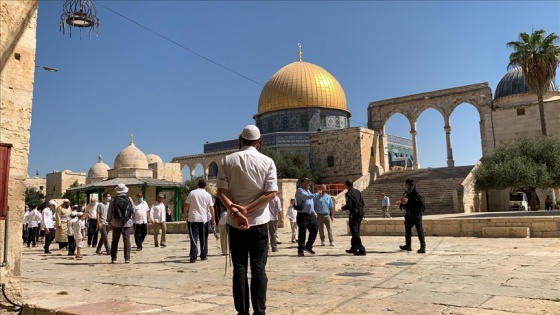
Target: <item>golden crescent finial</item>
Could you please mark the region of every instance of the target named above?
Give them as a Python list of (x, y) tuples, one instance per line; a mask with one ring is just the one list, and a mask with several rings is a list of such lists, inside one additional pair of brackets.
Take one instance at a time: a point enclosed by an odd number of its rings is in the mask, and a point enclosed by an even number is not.
[(302, 61), (302, 47), (301, 43), (298, 43), (299, 53), (298, 52), (299, 57), (299, 61)]

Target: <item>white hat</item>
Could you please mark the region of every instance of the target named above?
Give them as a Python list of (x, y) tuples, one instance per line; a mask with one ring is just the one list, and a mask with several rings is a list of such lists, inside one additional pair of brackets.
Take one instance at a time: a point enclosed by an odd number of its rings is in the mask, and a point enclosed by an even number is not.
[(77, 205), (73, 205), (72, 208), (79, 208), (79, 206)]
[(77, 216), (78, 212), (74, 211), (73, 210), (70, 214), (71, 217), (73, 217)]
[(54, 205), (56, 208), (57, 204), (55, 200), (50, 200), (48, 204), (50, 205)]
[(127, 193), (129, 189), (124, 185), (126, 184), (120, 183), (115, 189), (117, 193), (125, 193), (125, 194)]
[(261, 138), (261, 136), (260, 131), (258, 127), (254, 125), (247, 125), (243, 130), (241, 136), (243, 138), (250, 141), (257, 140)]
[(63, 202), (66, 203), (66, 202), (69, 203), (70, 202), (69, 199), (64, 199)]
[(81, 216), (85, 214), (82, 212), (77, 212), (77, 216)]

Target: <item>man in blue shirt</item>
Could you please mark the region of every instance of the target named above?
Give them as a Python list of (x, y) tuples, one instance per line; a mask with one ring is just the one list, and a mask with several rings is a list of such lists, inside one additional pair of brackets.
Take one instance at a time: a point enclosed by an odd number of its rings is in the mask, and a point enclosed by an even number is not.
[(326, 225), (329, 239), (330, 246), (334, 246), (334, 239), (332, 234), (331, 223), (334, 219), (334, 205), (331, 197), (326, 191), (326, 185), (323, 184), (321, 187), (322, 194), (315, 198), (314, 202), (315, 204), (315, 210), (317, 214), (317, 218), (319, 229), (319, 233), (321, 241), (321, 246), (325, 246), (325, 237), (324, 228)]
[[(302, 210), (298, 210), (297, 218), (296, 219), (298, 227), (298, 256), (300, 257), (304, 256), (304, 250), (314, 255), (313, 247), (318, 231), (318, 224), (314, 209), (314, 199), (320, 195), (321, 191), (314, 194), (309, 190), (309, 179), (307, 178), (300, 179), (301, 186), (296, 190), (296, 206), (302, 206)], [(307, 230), (309, 230), (309, 238), (305, 243)]]

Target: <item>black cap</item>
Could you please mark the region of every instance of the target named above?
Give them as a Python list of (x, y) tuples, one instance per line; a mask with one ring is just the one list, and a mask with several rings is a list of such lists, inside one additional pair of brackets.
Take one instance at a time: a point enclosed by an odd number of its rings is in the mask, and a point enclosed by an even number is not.
[(349, 187), (352, 187), (353, 185), (353, 181), (349, 179), (348, 178), (345, 182), (345, 185)]
[(306, 177), (302, 177), (300, 180), (301, 184), (302, 183), (306, 181), (308, 181), (310, 180)]

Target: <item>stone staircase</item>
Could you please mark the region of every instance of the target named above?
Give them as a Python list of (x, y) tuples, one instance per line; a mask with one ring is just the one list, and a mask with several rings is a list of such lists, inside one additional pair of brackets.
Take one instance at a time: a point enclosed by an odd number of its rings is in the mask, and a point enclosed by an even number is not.
[(426, 210), (425, 214), (445, 214), (454, 212), (453, 205), (453, 191), (460, 186), (463, 181), (475, 166), (462, 166), (450, 168), (430, 168), (415, 170), (393, 171), (384, 174), (379, 177), (362, 192), (365, 205), (365, 218), (382, 217), (381, 200), (380, 196), (383, 191), (389, 197), (391, 202), (390, 213), (392, 217), (400, 217), (404, 216), (405, 211), (399, 209), (396, 203), (402, 196), (405, 190), (404, 183), (406, 179), (411, 178), (415, 181), (418, 190), (425, 195), (426, 203)]

